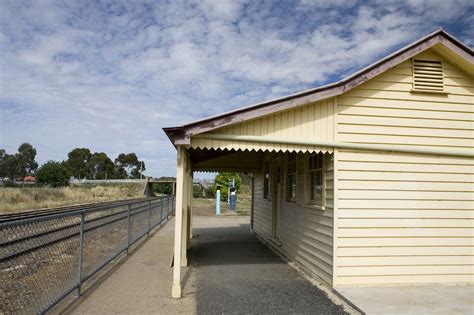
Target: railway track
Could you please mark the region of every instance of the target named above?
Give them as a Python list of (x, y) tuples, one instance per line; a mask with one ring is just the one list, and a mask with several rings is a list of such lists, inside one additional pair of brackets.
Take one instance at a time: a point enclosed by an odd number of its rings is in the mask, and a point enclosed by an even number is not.
[(142, 198), (37, 210), (20, 213), (14, 213), (0, 216), (0, 290), (3, 294), (0, 300), (0, 309), (12, 313), (45, 313), (75, 290), (79, 290), (83, 283), (88, 281), (110, 263), (118, 259), (133, 246), (147, 239), (153, 229), (167, 221), (174, 212), (176, 199), (172, 196)]
[(83, 204), (61, 207), (33, 210), (25, 211), (21, 212), (11, 213), (0, 215), (0, 222), (5, 222), (30, 218), (50, 215), (51, 214), (57, 214), (71, 212), (79, 210), (95, 210), (93, 209), (108, 207), (108, 206), (115, 207), (123, 205), (131, 204), (143, 201), (154, 200), (160, 197), (149, 197), (147, 198), (139, 198), (123, 200), (102, 202)]
[[(26, 254), (33, 251), (68, 239), (79, 235), (79, 231), (80, 221), (76, 221), (58, 227), (44, 226), (43, 230), (12, 239), (0, 240), (0, 261), (5, 261), (19, 255)], [(128, 200), (123, 202), (103, 203), (99, 206), (89, 207), (90, 208), (82, 207), (78, 209), (70, 209), (60, 212), (52, 212), (56, 216), (69, 216), (68, 212), (85, 211), (89, 211), (99, 215), (98, 216), (87, 219), (85, 233), (128, 218), (127, 214), (132, 217), (151, 210), (155, 209), (161, 205), (162, 207), (162, 198), (154, 197), (156, 198), (143, 198), (135, 199), (132, 203)], [(49, 218), (47, 214), (40, 214), (33, 217), (24, 218), (17, 218), (19, 224), (31, 218), (35, 219), (43, 220), (41, 217)], [(116, 212), (109, 213), (105, 212), (125, 205), (131, 205), (128, 210), (120, 210)], [(5, 224), (11, 224), (16, 225), (15, 219), (7, 222), (0, 222), (0, 228)], [(23, 245), (14, 246), (25, 242), (29, 243), (26, 249)]]

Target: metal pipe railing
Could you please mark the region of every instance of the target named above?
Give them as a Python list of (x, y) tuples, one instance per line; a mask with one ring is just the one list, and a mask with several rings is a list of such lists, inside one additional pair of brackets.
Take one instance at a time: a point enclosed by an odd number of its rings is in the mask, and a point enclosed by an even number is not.
[(174, 213), (174, 196), (163, 197), (91, 208), (84, 206), (83, 210), (76, 208), (68, 212), (43, 214), (26, 218), (0, 222), (0, 291), (3, 295), (0, 301), (0, 311), (7, 313), (46, 313), (74, 291), (80, 297), (82, 285), (124, 252), (129, 253), (132, 246), (145, 238), (156, 227), (160, 225)]

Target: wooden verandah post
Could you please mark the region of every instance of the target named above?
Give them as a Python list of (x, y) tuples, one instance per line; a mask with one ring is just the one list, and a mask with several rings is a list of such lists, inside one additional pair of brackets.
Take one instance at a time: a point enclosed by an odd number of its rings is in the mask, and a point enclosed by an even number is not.
[(189, 196), (190, 190), (192, 195), (192, 178), (190, 182), (192, 176), (191, 165), (184, 146), (177, 146), (177, 167), (176, 190), (176, 203), (175, 226), (174, 260), (172, 295), (173, 298), (180, 298), (182, 293), (181, 280), (181, 266), (187, 266), (187, 251), (189, 235), (189, 230), (188, 225), (190, 200)]

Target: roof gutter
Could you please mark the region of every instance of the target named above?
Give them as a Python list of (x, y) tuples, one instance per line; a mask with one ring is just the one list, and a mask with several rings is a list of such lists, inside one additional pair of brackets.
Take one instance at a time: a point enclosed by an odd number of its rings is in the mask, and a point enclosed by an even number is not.
[(329, 141), (312, 141), (292, 139), (287, 139), (271, 137), (261, 136), (229, 135), (225, 134), (204, 134), (192, 136), (194, 138), (200, 138), (218, 140), (224, 140), (250, 142), (254, 142), (278, 144), (300, 145), (311, 146), (331, 147), (341, 149), (352, 149), (376, 151), (383, 151), (405, 153), (409, 153), (431, 155), (452, 156), (459, 157), (474, 157), (474, 150), (466, 151), (468, 150), (451, 150), (432, 148), (422, 148), (399, 145), (389, 145), (367, 144)]

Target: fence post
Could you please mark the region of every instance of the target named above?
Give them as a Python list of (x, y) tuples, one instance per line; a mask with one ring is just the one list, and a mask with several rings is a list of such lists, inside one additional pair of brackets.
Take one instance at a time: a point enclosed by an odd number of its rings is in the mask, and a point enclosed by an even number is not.
[(84, 232), (85, 226), (84, 228), (85, 222), (85, 212), (81, 212), (80, 223), (80, 233), (79, 238), (80, 236), (79, 252), (78, 261), (77, 278), (77, 282), (78, 286), (76, 291), (76, 295), (78, 298), (81, 294), (82, 277), (83, 255)]
[(164, 204), (163, 200), (165, 199), (162, 196), (160, 199), (160, 227), (163, 220), (163, 216)]
[(128, 206), (127, 215), (127, 254), (129, 254), (129, 249), (131, 241), (131, 215), (130, 217), (131, 211), (131, 205), (129, 202)]
[(167, 215), (168, 216), (173, 213), (173, 208), (172, 199), (174, 198), (168, 197), (168, 205), (169, 203)]
[(149, 200), (148, 203), (148, 230), (147, 234), (149, 237), (149, 235), (151, 228), (151, 200)]

